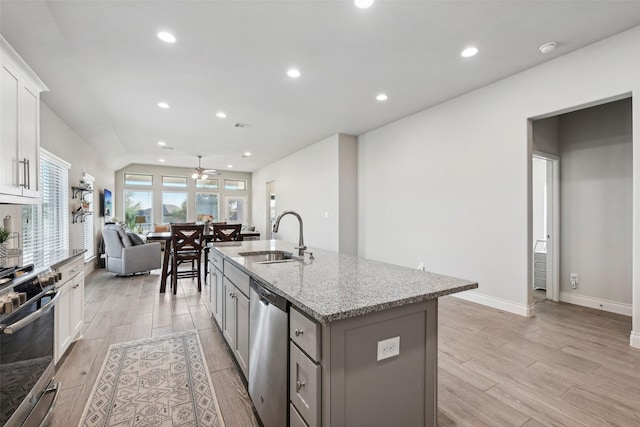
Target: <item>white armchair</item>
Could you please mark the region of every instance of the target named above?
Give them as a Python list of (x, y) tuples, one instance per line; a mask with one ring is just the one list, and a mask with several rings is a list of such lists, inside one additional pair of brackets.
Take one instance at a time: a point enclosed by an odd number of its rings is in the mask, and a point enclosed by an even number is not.
[(157, 242), (145, 244), (134, 245), (130, 238), (121, 226), (117, 224), (106, 224), (103, 233), (106, 257), (106, 270), (121, 275), (128, 275), (138, 273), (145, 273), (161, 267), (161, 245)]

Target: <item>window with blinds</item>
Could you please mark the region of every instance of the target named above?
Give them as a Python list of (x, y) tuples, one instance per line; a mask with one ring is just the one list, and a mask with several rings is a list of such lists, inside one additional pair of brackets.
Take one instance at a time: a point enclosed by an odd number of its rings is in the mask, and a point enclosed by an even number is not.
[[(84, 221), (83, 223), (84, 231), (83, 229), (84, 239), (84, 249), (86, 249), (85, 256), (85, 261), (87, 261), (95, 256), (95, 252), (94, 221), (94, 215), (87, 215), (83, 217)], [(94, 187), (95, 178), (92, 176), (85, 173), (83, 176), (84, 181), (92, 188)], [(95, 193), (90, 193), (84, 197), (92, 197)], [(96, 206), (91, 199), (91, 206)], [(94, 214), (98, 214), (97, 213), (94, 208)]]
[(23, 233), (23, 261), (25, 265), (39, 260), (44, 264), (48, 264), (52, 255), (52, 252), (69, 249), (69, 192), (68, 177), (70, 164), (43, 149), (40, 149), (40, 176), (42, 205), (23, 205), (22, 227)]

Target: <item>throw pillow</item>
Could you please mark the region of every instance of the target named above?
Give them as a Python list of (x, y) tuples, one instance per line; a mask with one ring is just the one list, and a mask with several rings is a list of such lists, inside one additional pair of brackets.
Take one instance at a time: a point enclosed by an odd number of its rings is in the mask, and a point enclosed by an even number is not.
[(130, 240), (132, 245), (135, 246), (145, 244), (145, 243), (140, 236), (134, 233), (128, 232), (127, 234)]

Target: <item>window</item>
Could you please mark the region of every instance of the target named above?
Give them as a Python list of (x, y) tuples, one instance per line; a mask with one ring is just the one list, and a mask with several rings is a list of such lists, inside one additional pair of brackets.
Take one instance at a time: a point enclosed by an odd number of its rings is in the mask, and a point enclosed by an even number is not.
[(187, 178), (185, 177), (166, 176), (162, 176), (162, 183), (163, 187), (182, 188), (186, 188), (187, 186)]
[(211, 215), (211, 222), (219, 222), (218, 203), (218, 194), (204, 193), (196, 193), (195, 197), (196, 219), (199, 221), (205, 221), (204, 215)]
[(204, 180), (200, 179), (196, 179), (196, 188), (201, 189), (218, 189), (218, 179), (208, 179)]
[[(86, 215), (83, 219), (84, 249), (86, 249), (85, 255), (84, 257), (86, 261), (94, 257), (95, 255), (95, 246), (94, 242), (95, 238), (94, 233), (94, 215)], [(84, 181), (92, 188), (95, 181), (94, 177), (85, 173), (83, 176)], [(84, 196), (85, 200), (89, 200), (90, 202), (94, 201), (90, 199), (93, 195), (93, 193), (89, 193)], [(92, 202), (91, 206), (94, 206)], [(94, 214), (98, 214), (95, 211)]]
[(240, 223), (244, 222), (247, 218), (247, 197), (225, 196), (225, 220), (231, 223)]
[(162, 192), (162, 223), (172, 223), (186, 222), (187, 212), (187, 192)]
[(225, 179), (225, 189), (228, 190), (246, 190), (247, 184), (248, 183), (244, 180), (239, 180)]
[(129, 230), (137, 230), (140, 224), (136, 224), (136, 216), (145, 216), (145, 221), (142, 225), (147, 225), (146, 229), (153, 221), (152, 202), (153, 196), (153, 192), (149, 191), (124, 190), (124, 219), (126, 226)]
[(40, 148), (40, 176), (42, 200), (41, 205), (29, 205), (23, 206), (22, 213), (23, 220), (22, 224), (24, 264), (40, 261), (44, 264), (50, 264), (49, 256), (54, 251), (69, 250), (69, 189), (68, 176), (70, 164)]
[(153, 176), (145, 174), (140, 174), (124, 173), (124, 184), (127, 186), (152, 186), (153, 182)]

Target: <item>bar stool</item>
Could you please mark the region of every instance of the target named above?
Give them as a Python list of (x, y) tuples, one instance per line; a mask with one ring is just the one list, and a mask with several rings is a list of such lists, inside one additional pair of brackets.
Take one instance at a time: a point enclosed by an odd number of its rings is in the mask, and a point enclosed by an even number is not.
[[(180, 278), (197, 278), (198, 286), (198, 291), (201, 292), (201, 261), (203, 236), (204, 228), (204, 224), (171, 224), (170, 268), (167, 271), (167, 276), (171, 275), (171, 282), (173, 289), (173, 294), (177, 294), (177, 280)], [(187, 269), (178, 267), (186, 263), (190, 263), (191, 267)]]

